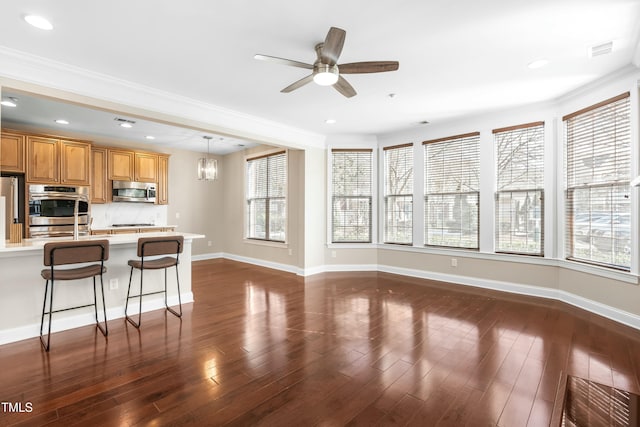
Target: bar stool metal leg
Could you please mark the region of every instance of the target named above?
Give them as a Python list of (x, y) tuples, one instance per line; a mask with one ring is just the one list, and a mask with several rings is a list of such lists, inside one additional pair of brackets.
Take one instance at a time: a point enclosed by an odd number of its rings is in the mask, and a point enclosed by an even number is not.
[(180, 291), (179, 276), (178, 271), (178, 267), (177, 265), (175, 266), (176, 270), (176, 274), (178, 294), (179, 306), (179, 313), (177, 312), (168, 305), (167, 296), (167, 270), (166, 267), (164, 273), (165, 275), (165, 288), (164, 295), (165, 305), (166, 309), (176, 316), (180, 318), (181, 318), (182, 314), (181, 298)]
[(104, 322), (104, 328), (100, 323), (98, 316), (97, 309), (97, 297), (96, 284), (95, 275), (93, 278), (94, 302), (94, 310), (96, 321), (96, 325), (100, 330), (104, 336), (108, 336), (108, 329), (106, 313), (106, 308), (104, 296), (104, 291), (102, 275), (101, 275), (100, 279), (102, 302), (103, 306)]
[[(42, 315), (41, 319), (40, 334), (40, 340), (43, 347), (45, 351), (49, 351), (50, 345), (50, 337), (51, 331), (52, 317), (53, 309), (52, 311), (53, 291), (53, 280), (47, 280), (45, 286), (45, 294), (44, 298)], [(49, 316), (48, 331), (46, 345), (43, 337), (43, 333), (44, 319), (46, 314), (50, 315)], [(47, 314), (46, 310), (47, 294), (50, 293), (49, 306), (49, 312)], [(51, 282), (51, 292), (49, 292), (49, 282)]]
[[(130, 276), (127, 294), (125, 306), (125, 317), (127, 321), (137, 328), (140, 328), (141, 321), (142, 303), (142, 275), (143, 273), (141, 269), (140, 288), (140, 295), (136, 296), (137, 295), (130, 296), (132, 277), (134, 268), (131, 266)], [(136, 323), (128, 314), (128, 304), (130, 298), (136, 298), (137, 296), (139, 299), (139, 305), (138, 320)]]

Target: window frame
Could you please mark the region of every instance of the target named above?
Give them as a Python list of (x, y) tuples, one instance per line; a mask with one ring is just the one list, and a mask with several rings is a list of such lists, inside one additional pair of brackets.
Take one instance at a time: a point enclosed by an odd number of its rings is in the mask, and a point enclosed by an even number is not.
[[(558, 215), (564, 214), (564, 252), (561, 256), (566, 260), (585, 265), (590, 265), (616, 271), (630, 272), (633, 264), (631, 241), (631, 226), (630, 222), (633, 209), (629, 184), (633, 164), (632, 109), (630, 99), (630, 92), (625, 92), (619, 95), (566, 115), (562, 117), (563, 123), (564, 159), (564, 181), (563, 192), (564, 212)], [(594, 179), (589, 182), (583, 182), (571, 183), (579, 175), (570, 166), (577, 166), (577, 162), (570, 156), (570, 145), (573, 134), (571, 126), (576, 119), (591, 117), (591, 145), (595, 146), (595, 138), (600, 135), (596, 132), (607, 130), (606, 125), (599, 124), (599, 128), (594, 128), (593, 124), (599, 117), (594, 117), (598, 112), (607, 113), (607, 108), (619, 108), (613, 104), (622, 103), (626, 114), (626, 127), (622, 127), (615, 123), (607, 122), (615, 131), (616, 138), (626, 138), (627, 162), (625, 166), (627, 175), (622, 175), (614, 179), (605, 181)], [(616, 216), (628, 215), (629, 219), (629, 225), (614, 231), (626, 230), (629, 234), (628, 242), (629, 246), (628, 252), (622, 252), (629, 255), (628, 265), (615, 262), (616, 251), (610, 252), (611, 262), (600, 261), (596, 259), (577, 256), (575, 250), (579, 234), (575, 232), (577, 215), (585, 213), (577, 212), (573, 195), (578, 191), (589, 192), (588, 242), (589, 252), (593, 252), (594, 240), (595, 235), (591, 231), (598, 219), (594, 214), (591, 195), (593, 191), (609, 191), (611, 208), (608, 212), (612, 219)], [(617, 212), (613, 206), (616, 187), (620, 192), (622, 199), (628, 199), (628, 212)], [(599, 171), (595, 167), (589, 170), (593, 173)], [(622, 167), (616, 162), (616, 172)], [(610, 222), (612, 234), (614, 221)], [(598, 140), (598, 145), (602, 146), (602, 140)], [(611, 236), (610, 240), (614, 241), (618, 239)], [(588, 163), (584, 157), (582, 164)], [(582, 130), (581, 126), (575, 129)], [(592, 161), (597, 157), (593, 155)]]
[[(287, 227), (288, 223), (288, 164), (289, 158), (287, 150), (277, 150), (270, 152), (253, 156), (246, 156), (245, 163), (245, 239), (251, 241), (262, 242), (285, 243), (287, 242), (288, 231)], [(249, 189), (250, 185), (249, 168), (251, 162), (257, 161), (266, 159), (265, 177), (263, 177), (266, 189), (266, 195), (255, 196), (251, 195)], [(275, 196), (271, 195), (270, 164), (269, 159), (279, 156), (284, 156), (282, 191), (282, 195)], [(284, 203), (283, 212), (284, 216), (282, 219), (283, 223), (282, 232), (284, 235), (284, 239), (276, 239), (271, 237), (272, 233), (271, 226), (271, 215), (272, 202), (283, 201)], [(252, 234), (252, 222), (251, 209), (252, 203), (258, 201), (264, 201), (265, 206), (264, 209), (264, 238)]]
[[(496, 253), (544, 257), (545, 235), (544, 236), (545, 218), (544, 190), (545, 164), (545, 121), (538, 121), (529, 123), (501, 128), (495, 129), (492, 131), (494, 139), (495, 155), (495, 180), (496, 184), (495, 199), (495, 210), (494, 214), (495, 228), (494, 244)], [(540, 136), (539, 146), (540, 154), (541, 169), (539, 172), (541, 180), (538, 186), (520, 185), (513, 185), (507, 188), (500, 189), (500, 176), (498, 168), (498, 164), (500, 157), (498, 142), (498, 138), (500, 134), (507, 134), (514, 135), (515, 132), (519, 132), (532, 129), (539, 132)], [(538, 212), (540, 213), (539, 224), (539, 252), (511, 250), (500, 250), (500, 236), (503, 226), (501, 220), (500, 196), (506, 194), (514, 195), (515, 194), (526, 194), (525, 199), (529, 197), (529, 193), (536, 195), (539, 202)], [(529, 175), (530, 166), (527, 160), (527, 175)], [(509, 233), (513, 236), (514, 230), (512, 226)], [(510, 216), (514, 211), (509, 211)]]
[[(383, 169), (383, 182), (382, 186), (383, 196), (383, 202), (382, 237), (383, 243), (388, 244), (408, 246), (413, 246), (413, 232), (414, 228), (413, 219), (413, 210), (414, 176), (415, 172), (414, 167), (414, 143), (406, 143), (397, 145), (383, 147), (383, 157), (382, 161)], [(406, 150), (411, 160), (404, 160), (404, 165), (410, 165), (410, 190), (399, 193), (387, 193), (387, 185), (389, 177), (389, 173), (387, 159), (387, 154), (393, 150)], [(389, 232), (388, 209), (390, 203), (396, 200), (400, 202), (406, 207), (407, 202), (410, 206), (410, 214), (406, 215), (406, 208), (397, 213), (405, 212), (405, 218), (409, 218), (410, 224), (409, 241), (396, 241), (389, 239)], [(396, 226), (393, 228), (400, 228)]]
[[(472, 132), (464, 134), (457, 135), (425, 141), (422, 142), (423, 150), (423, 166), (424, 180), (423, 201), (424, 205), (423, 220), (424, 225), (423, 236), (423, 243), (426, 248), (439, 248), (448, 249), (480, 251), (480, 215), (481, 211), (480, 207), (481, 195), (480, 177), (481, 173), (480, 168), (480, 132)], [(472, 142), (476, 145), (475, 162), (478, 173), (478, 178), (476, 183), (477, 191), (450, 191), (430, 192), (428, 182), (429, 177), (428, 156), (428, 147), (430, 146), (453, 143), (461, 144), (465, 142)], [(476, 245), (472, 246), (439, 244), (429, 243), (429, 217), (431, 212), (429, 208), (434, 205), (429, 203), (429, 199), (451, 197), (457, 198), (475, 196), (476, 202), (475, 216), (477, 217), (475, 237)], [(462, 232), (462, 222), (461, 224), (460, 232)], [(441, 229), (444, 230), (444, 225), (442, 225)], [(441, 216), (444, 218), (444, 212)]]
[[(368, 244), (373, 243), (374, 201), (374, 171), (376, 166), (374, 158), (374, 150), (370, 148), (335, 148), (330, 150), (330, 161), (331, 169), (329, 185), (331, 192), (328, 209), (330, 221), (329, 240), (330, 244)], [(337, 153), (369, 153), (368, 165), (369, 171), (369, 195), (362, 194), (350, 195), (336, 194), (335, 181), (335, 167), (334, 160)], [(368, 234), (368, 238), (359, 240), (340, 240), (336, 239), (335, 203), (340, 200), (348, 201), (361, 200), (368, 201), (368, 224), (367, 228)]]

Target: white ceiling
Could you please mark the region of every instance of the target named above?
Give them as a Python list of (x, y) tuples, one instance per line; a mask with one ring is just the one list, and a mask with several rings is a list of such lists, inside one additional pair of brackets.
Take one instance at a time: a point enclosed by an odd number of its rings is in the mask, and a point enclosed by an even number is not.
[[(111, 0), (105, 3), (77, 0), (3, 0), (0, 18), (0, 46), (42, 57), (214, 105), (320, 134), (385, 134), (414, 127), (424, 120), (435, 123), (473, 114), (553, 99), (640, 60), (640, 0), (454, 0), (450, 1), (404, 0), (391, 1), (366, 0), (318, 0), (314, 2), (286, 0), (213, 2), (204, 0)], [(332, 88), (310, 84), (286, 95), (279, 90), (308, 74), (307, 70), (252, 59), (256, 52), (311, 63), (315, 60), (314, 44), (322, 41), (331, 25), (346, 29), (346, 40), (339, 63), (375, 60), (398, 60), (401, 66), (397, 72), (345, 76), (359, 94), (348, 100)], [(55, 25), (52, 31), (37, 30), (22, 21), (25, 14), (42, 14)], [(174, 140), (200, 141), (203, 132), (162, 129)], [(612, 54), (589, 58), (589, 47), (613, 40)], [(541, 58), (550, 60), (548, 67), (530, 70), (526, 64)], [(3, 121), (12, 118), (4, 106)], [(32, 115), (14, 120), (38, 120)], [(99, 126), (89, 117), (87, 127)], [(332, 125), (324, 123), (329, 117), (338, 121)], [(242, 141), (230, 141), (229, 146), (236, 146)]]

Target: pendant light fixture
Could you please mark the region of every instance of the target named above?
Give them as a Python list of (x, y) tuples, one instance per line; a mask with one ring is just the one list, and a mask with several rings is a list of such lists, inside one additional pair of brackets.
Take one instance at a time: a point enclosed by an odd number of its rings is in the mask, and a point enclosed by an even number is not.
[(212, 138), (211, 136), (202, 136), (207, 142), (207, 157), (198, 159), (197, 171), (199, 180), (203, 180), (210, 181), (217, 179), (218, 169), (217, 164), (217, 160), (209, 158), (209, 145)]

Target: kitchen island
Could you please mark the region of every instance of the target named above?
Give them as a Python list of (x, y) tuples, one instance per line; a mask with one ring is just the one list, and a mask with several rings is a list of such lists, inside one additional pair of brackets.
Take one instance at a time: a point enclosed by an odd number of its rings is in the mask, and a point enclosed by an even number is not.
[[(0, 345), (38, 336), (44, 295), (45, 282), (39, 273), (43, 268), (43, 248), (45, 243), (52, 241), (72, 240), (68, 238), (50, 238), (46, 239), (26, 239), (19, 243), (6, 243), (0, 247)], [(126, 261), (137, 258), (137, 242), (139, 237), (167, 236), (184, 235), (184, 248), (180, 258), (179, 268), (182, 304), (193, 302), (193, 295), (191, 291), (191, 248), (193, 239), (204, 238), (204, 235), (189, 233), (167, 232), (135, 233), (80, 237), (79, 240), (94, 240), (107, 239), (110, 243), (110, 258), (105, 263), (107, 270), (104, 276), (105, 301), (108, 321), (123, 318), (130, 269)], [(54, 292), (54, 311), (58, 302), (66, 306), (90, 303), (93, 299), (92, 284), (91, 278), (78, 281), (58, 283)], [(54, 314), (52, 328), (52, 332), (74, 328), (95, 323), (93, 308), (89, 307), (75, 310)], [(145, 292), (164, 289), (164, 274), (162, 270), (145, 272)], [(144, 296), (142, 308), (143, 312), (164, 308), (163, 294)], [(170, 306), (178, 303), (175, 273), (168, 272), (168, 302)], [(134, 271), (133, 279), (136, 287), (139, 282), (139, 272)], [(135, 305), (130, 307), (133, 313), (137, 313)]]

